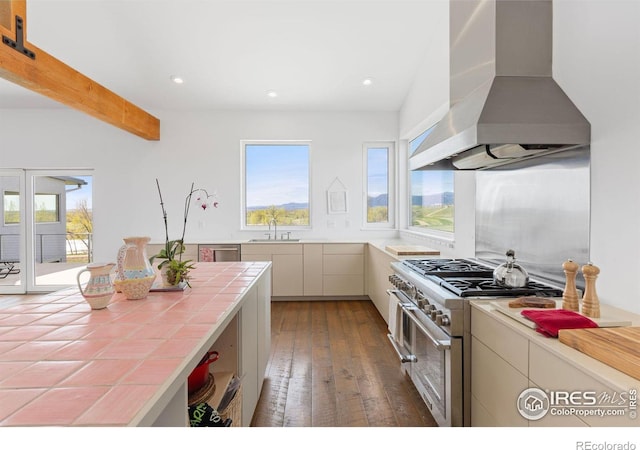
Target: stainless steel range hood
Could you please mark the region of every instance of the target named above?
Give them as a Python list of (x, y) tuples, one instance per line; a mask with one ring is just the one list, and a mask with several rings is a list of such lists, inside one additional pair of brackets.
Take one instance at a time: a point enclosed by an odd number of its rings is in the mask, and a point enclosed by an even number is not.
[(450, 56), (451, 76), (450, 85), (451, 109), (420, 145), (410, 159), (410, 169), (451, 169), (474, 170), (492, 168), (553, 154), (555, 158), (564, 156), (564, 150), (584, 148), (587, 152), (590, 141), (590, 124), (551, 76), (552, 66), (552, 0), (450, 0)]

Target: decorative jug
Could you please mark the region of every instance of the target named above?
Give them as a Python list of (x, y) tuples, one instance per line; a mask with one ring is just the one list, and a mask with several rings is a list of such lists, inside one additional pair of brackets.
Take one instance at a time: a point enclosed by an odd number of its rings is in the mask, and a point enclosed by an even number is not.
[[(78, 288), (85, 299), (90, 305), (92, 309), (102, 309), (106, 307), (111, 300), (114, 293), (114, 290), (110, 275), (115, 265), (114, 263), (91, 263), (84, 269), (78, 272), (77, 277)], [(80, 280), (80, 275), (85, 272), (90, 272), (90, 277), (84, 290), (83, 289)]]
[(128, 237), (123, 239), (125, 243), (119, 250), (117, 260), (117, 275), (114, 283), (117, 290), (125, 294), (126, 298), (130, 300), (141, 299), (146, 297), (156, 277), (156, 273), (151, 265), (147, 256), (146, 246), (150, 239), (149, 237)]

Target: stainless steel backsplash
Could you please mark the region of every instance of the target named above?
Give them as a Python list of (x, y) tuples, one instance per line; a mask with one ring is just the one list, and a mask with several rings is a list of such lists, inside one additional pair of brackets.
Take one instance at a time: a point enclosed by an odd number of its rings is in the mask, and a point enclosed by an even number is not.
[[(563, 262), (570, 258), (581, 266), (589, 261), (590, 195), (590, 165), (589, 148), (581, 148), (571, 159), (547, 160), (536, 166), (489, 171), (477, 171), (476, 176), (476, 258), (498, 265), (506, 260), (505, 254), (508, 249), (513, 249), (518, 263), (527, 270), (532, 278), (550, 282), (561, 287), (565, 285), (565, 275), (562, 269)], [(583, 289), (584, 281), (580, 272), (576, 280), (579, 288)]]

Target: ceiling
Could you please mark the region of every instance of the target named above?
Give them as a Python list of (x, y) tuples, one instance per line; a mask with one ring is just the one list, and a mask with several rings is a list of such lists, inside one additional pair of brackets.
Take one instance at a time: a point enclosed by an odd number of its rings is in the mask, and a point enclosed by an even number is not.
[[(289, 0), (27, 0), (26, 40), (145, 110), (284, 110), (307, 111), (398, 111), (420, 68), (429, 59), (428, 50), (434, 45), (449, 45), (431, 42), (439, 27), (448, 26), (440, 5), (448, 0)], [(59, 104), (0, 78), (0, 108), (66, 108)], [(175, 75), (185, 79), (181, 86), (169, 79)], [(366, 77), (374, 81), (369, 87), (362, 84)], [(267, 96), (269, 90), (277, 91), (277, 98)]]

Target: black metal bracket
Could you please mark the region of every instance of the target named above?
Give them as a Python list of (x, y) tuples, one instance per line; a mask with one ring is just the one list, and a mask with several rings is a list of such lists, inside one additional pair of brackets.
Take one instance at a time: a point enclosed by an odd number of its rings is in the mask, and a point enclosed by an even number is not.
[(35, 60), (36, 54), (31, 50), (27, 49), (24, 45), (24, 37), (23, 20), (20, 16), (16, 15), (15, 20), (16, 39), (15, 41), (8, 37), (4, 35), (2, 37), (2, 42), (12, 48), (30, 58)]

